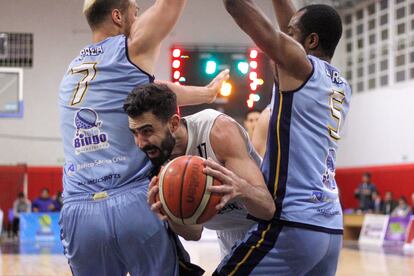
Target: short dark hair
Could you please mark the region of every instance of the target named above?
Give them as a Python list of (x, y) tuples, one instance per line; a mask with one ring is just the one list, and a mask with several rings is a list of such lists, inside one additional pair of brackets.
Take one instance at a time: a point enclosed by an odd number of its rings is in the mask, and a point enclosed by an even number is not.
[(303, 35), (303, 39), (307, 37), (309, 34), (314, 33), (318, 34), (319, 38), (319, 43), (323, 51), (331, 58), (333, 57), (336, 47), (342, 35), (342, 23), (341, 18), (337, 11), (332, 7), (328, 5), (320, 4), (316, 4), (314, 5), (309, 5), (302, 8), (298, 11), (304, 11), (304, 14), (301, 16), (299, 24)]
[(150, 84), (140, 85), (133, 89), (133, 90), (128, 96), (124, 104), (124, 110), (130, 118), (135, 118), (141, 115), (146, 112), (152, 112), (156, 117), (160, 119), (164, 122), (168, 121), (174, 114), (177, 114), (177, 102), (175, 93), (173, 93), (167, 85), (163, 84), (149, 83)]
[(407, 205), (407, 200), (405, 196), (400, 196), (399, 200), (403, 200)]
[(362, 175), (368, 178), (369, 179), (371, 179), (371, 173), (367, 172), (366, 172)]
[(92, 30), (96, 29), (99, 25), (103, 23), (106, 19), (112, 12), (112, 10), (117, 9), (124, 11), (128, 8), (129, 4), (129, 0), (95, 0), (93, 4), (84, 11), (87, 21)]
[(244, 120), (247, 120), (248, 115), (252, 113), (259, 113), (263, 112), (258, 109), (254, 108), (255, 109), (250, 109), (245, 113)]

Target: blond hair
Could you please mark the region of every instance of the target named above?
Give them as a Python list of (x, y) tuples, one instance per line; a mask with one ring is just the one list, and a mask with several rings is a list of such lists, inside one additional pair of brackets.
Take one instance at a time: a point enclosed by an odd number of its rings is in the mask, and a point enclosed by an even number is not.
[(87, 13), (85, 12), (90, 9), (90, 7), (97, 1), (95, 0), (84, 0), (83, 11), (83, 13)]

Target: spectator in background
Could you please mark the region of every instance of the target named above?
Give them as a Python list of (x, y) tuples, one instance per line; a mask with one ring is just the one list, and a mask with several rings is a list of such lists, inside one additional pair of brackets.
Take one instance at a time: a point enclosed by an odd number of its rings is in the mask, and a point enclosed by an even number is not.
[(411, 211), (410, 207), (408, 206), (406, 198), (403, 196), (402, 195), (399, 199), (397, 207), (392, 211), (391, 216), (400, 217), (405, 217), (409, 215)]
[(373, 191), (371, 195), (372, 195), (371, 205), (370, 207), (370, 211), (375, 214), (379, 214), (382, 213), (383, 207), (383, 202), (378, 192), (377, 191)]
[(33, 212), (51, 212), (55, 211), (55, 206), (54, 201), (50, 196), (49, 190), (47, 188), (43, 188), (41, 192), (41, 195), (35, 200), (33, 202), (32, 206)]
[(356, 198), (358, 198), (359, 202), (359, 210), (363, 211), (364, 212), (369, 210), (372, 205), (372, 193), (378, 190), (376, 190), (376, 186), (372, 183), (371, 182), (371, 174), (367, 172), (363, 174), (362, 178), (362, 182), (359, 186), (355, 191), (354, 193)]
[(245, 115), (245, 117), (243, 123), (244, 127), (248, 133), (250, 139), (252, 139), (254, 129), (257, 123), (261, 113), (259, 110), (253, 109), (254, 110), (249, 110)]
[(384, 197), (383, 208), (382, 213), (388, 215), (390, 215), (397, 205), (397, 203), (393, 198), (393, 193), (391, 192), (386, 192)]
[(18, 237), (20, 218), (20, 213), (27, 213), (31, 211), (31, 204), (30, 200), (26, 198), (25, 194), (22, 192), (20, 192), (17, 197), (13, 204), (13, 213), (12, 232), (14, 237)]
[(55, 207), (55, 211), (60, 211), (63, 205), (62, 191), (58, 191), (55, 197), (54, 202)]

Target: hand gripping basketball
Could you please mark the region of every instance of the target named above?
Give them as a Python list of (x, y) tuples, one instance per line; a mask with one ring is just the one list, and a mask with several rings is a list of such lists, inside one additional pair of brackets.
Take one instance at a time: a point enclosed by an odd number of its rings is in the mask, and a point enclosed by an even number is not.
[(147, 197), (148, 204), (149, 204), (152, 211), (162, 220), (167, 220), (168, 218), (167, 216), (163, 214), (162, 209), (162, 205), (159, 199), (159, 191), (158, 182), (159, 178), (156, 176), (154, 177), (153, 177), (149, 185), (148, 198)]
[(242, 197), (243, 193), (243, 187), (246, 187), (247, 182), (243, 179), (239, 177), (234, 173), (210, 158), (204, 162), (206, 167), (203, 171), (208, 175), (209, 175), (220, 181), (223, 184), (219, 186), (212, 186), (207, 189), (214, 194), (218, 194), (222, 195), (220, 203), (216, 207), (217, 211), (221, 209), (228, 203)]
[[(169, 162), (161, 171), (159, 175), (158, 186), (158, 192), (162, 208), (161, 210), (158, 204), (153, 205), (154, 210), (159, 210), (168, 216), (169, 220), (182, 225), (188, 225), (201, 224), (211, 219), (217, 212), (216, 206), (221, 201), (221, 195), (217, 193), (210, 193), (209, 187), (221, 185), (220, 181), (209, 175), (207, 175), (203, 172), (205, 159), (197, 156), (181, 156)], [(155, 188), (151, 193), (151, 198), (157, 191)]]

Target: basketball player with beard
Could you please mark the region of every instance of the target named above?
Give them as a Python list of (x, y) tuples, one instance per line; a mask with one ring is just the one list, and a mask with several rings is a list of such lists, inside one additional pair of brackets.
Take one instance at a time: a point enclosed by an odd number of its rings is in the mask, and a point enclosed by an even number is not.
[[(275, 207), (272, 197), (268, 191), (259, 168), (261, 159), (257, 154), (249, 140), (247, 132), (236, 121), (224, 114), (211, 109), (207, 109), (189, 116), (181, 118), (177, 111), (176, 95), (166, 86), (159, 84), (150, 84), (136, 87), (128, 96), (123, 108), (129, 117), (129, 127), (134, 136), (136, 145), (145, 152), (154, 165), (161, 166), (167, 161), (183, 155), (197, 155), (207, 159), (205, 172), (221, 180), (224, 185), (211, 187), (210, 191), (224, 195), (221, 201), (217, 206), (219, 213), (204, 225), (186, 226), (178, 225), (169, 220), (170, 227), (178, 234), (189, 240), (199, 240), (204, 227), (217, 231), (221, 252), (223, 257), (229, 253), (231, 248), (238, 240), (242, 239), (256, 221), (246, 217), (254, 217), (260, 220), (269, 220), (274, 216)], [(160, 212), (161, 202), (155, 202), (155, 196), (158, 192), (157, 177), (155, 177), (150, 185), (149, 200), (153, 211), (157, 213), (161, 218), (166, 219)]]

